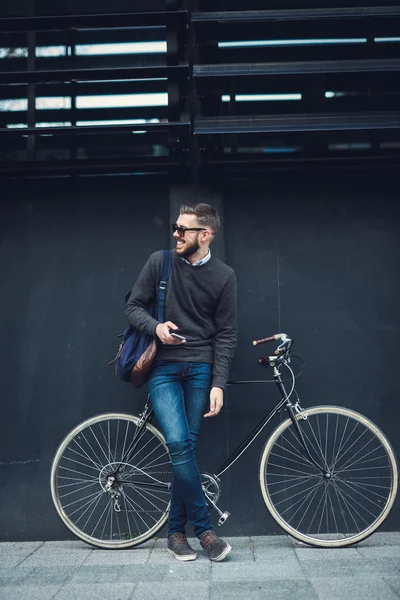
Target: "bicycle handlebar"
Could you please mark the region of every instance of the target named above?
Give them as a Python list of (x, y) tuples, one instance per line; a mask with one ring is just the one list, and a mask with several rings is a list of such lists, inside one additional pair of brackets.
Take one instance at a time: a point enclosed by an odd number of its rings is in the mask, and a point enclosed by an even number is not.
[(268, 343), (274, 341), (281, 340), (284, 335), (285, 337), (285, 334), (279, 333), (281, 334), (276, 334), (262, 339), (253, 341), (253, 345), (256, 346), (261, 344)]

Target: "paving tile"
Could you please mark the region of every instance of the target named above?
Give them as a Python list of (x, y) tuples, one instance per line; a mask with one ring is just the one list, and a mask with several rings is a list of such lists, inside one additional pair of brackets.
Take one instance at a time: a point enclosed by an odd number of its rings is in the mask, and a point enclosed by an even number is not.
[(69, 566), (82, 564), (89, 556), (93, 550), (89, 549), (73, 549), (75, 548), (65, 549), (61, 547), (56, 550), (46, 546), (39, 549), (25, 559), (21, 565), (26, 566)]
[(377, 578), (372, 581), (365, 580), (358, 577), (346, 578), (334, 577), (327, 577), (319, 579), (311, 579), (311, 582), (317, 594), (318, 599), (323, 600), (347, 600), (350, 598), (353, 600), (398, 600), (397, 596), (383, 579)]
[(265, 593), (265, 598), (276, 600), (317, 600), (317, 595), (309, 581), (305, 580), (301, 580), (281, 578), (277, 580), (273, 579), (267, 582), (263, 582), (261, 585)]
[(30, 557), (30, 553), (22, 552), (14, 552), (16, 553), (11, 553), (7, 555), (2, 555), (0, 558), (0, 563), (3, 568), (15, 568), (20, 565), (24, 564), (24, 566), (30, 566), (25, 564), (25, 560)]
[(191, 582), (173, 582), (169, 581), (164, 583), (154, 582), (140, 582), (134, 590), (132, 597), (133, 600), (161, 600), (169, 598), (176, 598), (180, 600), (197, 600), (201, 599), (205, 600), (208, 598), (209, 590), (209, 582), (197, 582), (194, 584)]
[(1, 555), (1, 551), (7, 551), (13, 547), (16, 543), (17, 542), (9, 542), (3, 541), (5, 542), (0, 542), (0, 553)]
[[(11, 550), (14, 551), (20, 551), (25, 552), (29, 554), (35, 551), (41, 547), (46, 543), (42, 541), (37, 541), (35, 542), (16, 542), (12, 543), (12, 547)], [(0, 549), (3, 545), (4, 544), (0, 544)]]
[(0, 585), (17, 585), (22, 584), (25, 578), (33, 571), (34, 567), (21, 567), (20, 566), (13, 568), (0, 568)]
[(44, 549), (49, 549), (53, 550), (60, 548), (66, 549), (83, 550), (91, 549), (93, 547), (80, 540), (66, 540), (64, 541), (46, 541), (44, 544)]
[(270, 547), (291, 548), (295, 545), (295, 539), (290, 536), (286, 535), (277, 535), (275, 536), (251, 536), (250, 539), (251, 543), (256, 547), (263, 547), (265, 546)]
[(29, 556), (39, 549), (43, 544), (43, 542), (27, 542), (25, 543), (12, 543), (0, 544), (0, 565), (4, 568), (13, 568), (20, 564)]
[(119, 572), (118, 577), (120, 582), (151, 582), (184, 581), (189, 580), (194, 583), (200, 581), (207, 581), (210, 576), (210, 561), (200, 563), (197, 561), (180, 562), (176, 560), (167, 564), (161, 564), (156, 567), (150, 564), (146, 565), (142, 565), (122, 566)]
[(265, 594), (262, 582), (213, 582), (210, 588), (210, 600), (265, 600)]
[(309, 560), (314, 561), (320, 560), (326, 562), (326, 561), (333, 562), (340, 560), (352, 561), (353, 560), (360, 560), (360, 555), (357, 549), (353, 547), (345, 548), (312, 548), (296, 547), (295, 552), (300, 561), (305, 561)]
[(86, 559), (84, 564), (89, 566), (92, 565), (120, 565), (118, 566), (133, 564), (146, 564), (150, 556), (151, 548), (135, 548), (128, 550), (111, 550), (95, 549)]
[(227, 560), (221, 563), (212, 563), (212, 570), (211, 578), (213, 582), (225, 580), (230, 581), (261, 581), (274, 578), (277, 579), (281, 577), (288, 578), (299, 578), (301, 579), (305, 577), (299, 563), (295, 558), (282, 561), (265, 561), (264, 566), (258, 562), (252, 563), (247, 563), (245, 570), (240, 562), (230, 562)]
[(296, 558), (294, 548), (290, 547), (270, 546), (261, 546), (259, 545), (254, 547), (254, 558), (256, 562), (261, 561), (277, 561), (292, 560)]
[(388, 575), (398, 575), (400, 567), (400, 551), (396, 557), (387, 557), (379, 559), (365, 559), (359, 562), (353, 562), (351, 566), (354, 570), (356, 574), (365, 577), (376, 577)]
[(372, 546), (368, 546), (364, 547), (360, 545), (357, 549), (358, 553), (362, 556), (368, 559), (383, 559), (392, 557), (395, 558), (399, 556), (399, 547), (391, 545)]
[(82, 583), (78, 584), (69, 584), (60, 589), (56, 595), (54, 600), (97, 600), (108, 597), (114, 600), (129, 600), (131, 597), (135, 587), (135, 583), (102, 584), (87, 584)]
[(383, 577), (384, 581), (388, 584), (392, 591), (398, 595), (400, 598), (400, 571), (399, 569), (399, 574), (396, 576), (385, 576)]
[(38, 586), (63, 584), (72, 577), (76, 569), (75, 567), (58, 566), (37, 567), (33, 569), (25, 579), (23, 584), (27, 586)]
[(384, 532), (378, 531), (356, 546), (359, 548), (367, 547), (371, 546), (375, 547), (384, 545), (395, 546), (400, 546), (400, 532)]
[(19, 600), (49, 600), (53, 598), (60, 589), (60, 585), (49, 585), (47, 586), (40, 586), (36, 587), (28, 586), (27, 587), (23, 586), (17, 588), (9, 586), (2, 587), (0, 591), (0, 596), (1, 600), (15, 600), (16, 598)]
[(94, 565), (88, 566), (85, 564), (74, 570), (68, 583), (72, 585), (83, 583), (111, 583), (119, 581), (119, 574), (122, 567), (114, 566)]
[(352, 577), (356, 575), (357, 571), (354, 561), (350, 562), (342, 560), (338, 561), (331, 561), (327, 563), (320, 560), (314, 561), (308, 560), (301, 563), (301, 567), (306, 577), (311, 578), (342, 577)]

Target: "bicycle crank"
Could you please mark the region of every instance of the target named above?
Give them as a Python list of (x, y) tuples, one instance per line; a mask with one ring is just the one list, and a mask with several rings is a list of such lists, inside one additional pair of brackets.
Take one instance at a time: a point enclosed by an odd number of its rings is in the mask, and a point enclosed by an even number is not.
[(224, 524), (230, 515), (229, 511), (222, 512), (219, 508), (216, 503), (219, 499), (221, 492), (221, 487), (219, 478), (215, 475), (207, 473), (202, 473), (201, 475), (203, 492), (208, 503), (210, 505), (214, 508), (219, 515), (218, 525), (221, 526)]

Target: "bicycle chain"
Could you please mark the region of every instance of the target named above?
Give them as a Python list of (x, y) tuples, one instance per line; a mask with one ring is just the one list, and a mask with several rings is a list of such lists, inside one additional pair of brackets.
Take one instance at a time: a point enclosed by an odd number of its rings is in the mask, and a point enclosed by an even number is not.
[(156, 474), (165, 474), (169, 475), (172, 473), (168, 472), (159, 472), (145, 471), (142, 473), (138, 471), (139, 474), (147, 474), (151, 475)]
[(155, 513), (162, 514), (163, 511), (159, 510), (160, 511), (154, 510), (148, 510), (150, 511), (142, 510), (126, 510), (121, 508), (118, 512), (125, 513), (146, 513)]
[[(152, 513), (157, 513), (159, 514), (163, 512), (160, 510), (126, 510), (122, 508), (117, 512), (126, 513), (147, 513), (145, 514)], [(170, 472), (155, 472), (149, 471), (145, 473), (151, 475), (157, 474), (155, 475), (161, 474), (165, 474), (170, 475)]]

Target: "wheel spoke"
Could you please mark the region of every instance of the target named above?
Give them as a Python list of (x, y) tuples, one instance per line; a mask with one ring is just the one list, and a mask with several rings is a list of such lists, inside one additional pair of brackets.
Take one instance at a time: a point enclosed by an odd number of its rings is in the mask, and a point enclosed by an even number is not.
[[(309, 533), (318, 514), (319, 508), (323, 500), (323, 496), (321, 493), (321, 497), (316, 508), (314, 510), (313, 516), (311, 521), (307, 530), (307, 533)], [(319, 491), (321, 486), (323, 485), (322, 480), (321, 480), (319, 484), (318, 488), (316, 488), (316, 494), (318, 490)]]
[[(335, 469), (336, 466), (339, 461), (343, 459), (343, 458), (357, 442), (366, 432), (368, 430), (364, 429), (356, 440), (348, 447), (346, 449), (342, 454), (341, 457), (338, 453), (337, 457), (332, 466), (332, 469)], [(356, 429), (359, 425), (359, 423), (357, 422), (351, 434), (343, 445), (341, 449), (343, 451), (346, 446), (346, 444), (351, 438), (352, 434), (354, 433)]]
[[(299, 450), (283, 435), (280, 437), (282, 438), (282, 442), (289, 444), (302, 459), (306, 461), (306, 463), (307, 463), (315, 468), (315, 466), (308, 457), (304, 454), (300, 454)], [(281, 445), (277, 443), (276, 446), (282, 449), (284, 449), (285, 448)], [(299, 444), (299, 441), (296, 437), (296, 440)], [(287, 452), (289, 450), (285, 449), (286, 453)], [(302, 451), (304, 452), (304, 450), (302, 447)]]
[[(149, 499), (145, 496), (143, 492), (145, 492), (148, 490), (140, 489), (136, 486), (133, 484), (128, 484), (132, 489), (144, 499), (152, 506), (156, 509), (156, 510), (161, 512), (158, 506), (157, 506)], [(164, 500), (163, 500), (166, 506), (169, 505), (167, 504), (169, 503)], [(154, 499), (158, 497), (153, 494)]]
[[(383, 495), (378, 493), (373, 490), (369, 489), (371, 486), (371, 484), (362, 484), (354, 482), (352, 482), (353, 486), (355, 486), (365, 490), (368, 494), (372, 494), (384, 500), (385, 501), (387, 500), (387, 496), (383, 496)], [(373, 487), (377, 487), (379, 486), (375, 486)]]
[(89, 503), (87, 507), (80, 517), (76, 520), (75, 525), (77, 525), (80, 520), (86, 513), (91, 507), (93, 507), (91, 512), (88, 516), (86, 521), (82, 529), (85, 530), (87, 525), (98, 505), (102, 497), (102, 493), (99, 493), (98, 497), (94, 499), (91, 503)]
[[(343, 485), (349, 488), (358, 494), (368, 502), (376, 506), (380, 509), (381, 509), (381, 505), (376, 502), (375, 502), (368, 496), (364, 494), (363, 494), (355, 487), (348, 482), (344, 480), (339, 480)], [(372, 512), (368, 511), (372, 515), (375, 519), (375, 515)], [(362, 506), (361, 503), (360, 506)], [(367, 510), (366, 507), (365, 510)]]
[[(296, 458), (292, 459), (287, 458), (287, 460), (291, 460), (302, 465), (303, 466), (308, 467), (306, 466), (311, 466), (315, 469), (316, 468), (310, 460), (306, 460), (304, 456), (298, 452), (296, 453), (290, 450), (284, 448), (279, 444), (277, 442), (276, 447), (278, 448), (285, 452), (285, 454), (290, 454), (294, 456)], [(282, 454), (277, 455), (279, 454), (273, 453), (271, 451), (271, 455), (280, 456), (281, 458)]]
[(77, 485), (79, 483), (96, 482), (94, 481), (98, 482), (98, 478), (97, 477), (93, 477), (88, 479), (79, 479), (70, 477), (66, 477), (59, 475), (57, 475), (57, 479), (64, 479), (69, 481), (73, 481), (77, 482), (77, 483), (72, 483), (68, 484), (58, 485), (58, 488), (65, 487), (68, 485)]
[[(287, 491), (291, 489), (304, 483), (305, 480), (308, 480), (312, 478), (312, 476), (308, 477), (302, 478), (302, 481), (300, 481), (289, 486), (285, 488), (285, 491)], [(280, 491), (282, 490), (278, 490), (269, 494), (271, 498), (275, 495), (283, 493)]]
[(74, 440), (78, 447), (82, 450), (83, 454), (72, 448), (69, 448), (70, 451), (75, 453), (83, 458), (87, 458), (94, 465), (96, 469), (102, 468), (102, 465), (93, 460), (89, 455), (82, 447), (77, 440)]
[[(125, 492), (126, 499), (128, 503), (135, 513), (141, 520), (147, 528), (147, 525), (143, 518), (142, 519), (141, 512), (142, 512), (141, 507), (136, 501), (127, 494), (126, 489)], [(147, 513), (150, 517), (152, 520), (156, 522), (156, 519), (149, 514), (151, 513)], [(137, 508), (135, 507), (139, 507), (139, 511)], [(142, 511), (145, 512), (147, 511)]]
[[(284, 468), (285, 472), (286, 470), (293, 471), (296, 473), (299, 473), (308, 476), (309, 474), (309, 473), (302, 471), (298, 469), (290, 468), (286, 466)], [(270, 461), (269, 466), (269, 467), (273, 466), (275, 467), (282, 468), (282, 466), (275, 463), (271, 463)]]
[(331, 512), (333, 519), (335, 527), (335, 530), (338, 535), (339, 531), (336, 519), (335, 512), (333, 505), (332, 500), (330, 493), (330, 486), (328, 489), (328, 495), (331, 508)]
[[(387, 455), (379, 455), (381, 456), (371, 458), (367, 460), (364, 460), (365, 458), (374, 452), (379, 451), (382, 449), (379, 445), (377, 448), (375, 448), (366, 454), (362, 454), (364, 455), (359, 459), (353, 462), (349, 462), (349, 461), (339, 469), (337, 471), (335, 468), (335, 472), (338, 473), (351, 469), (352, 466), (356, 464), (363, 464), (363, 463), (381, 459), (387, 459)], [(354, 458), (355, 455), (351, 457)]]
[[(283, 498), (285, 499), (275, 502), (275, 506), (277, 506), (283, 503), (285, 503), (294, 498), (300, 496), (304, 497), (304, 493), (311, 489), (314, 489), (315, 486), (320, 484), (314, 483), (313, 485), (300, 492), (298, 492), (295, 494), (293, 494), (287, 498)], [(286, 509), (284, 510), (282, 514), (297, 504), (303, 498), (300, 498), (300, 499)]]
[[(308, 512), (312, 505), (313, 500), (317, 493), (320, 485), (320, 481), (319, 484), (316, 486), (315, 487), (314, 494), (313, 492), (312, 496), (300, 521), (297, 525), (298, 529), (300, 527)], [(306, 498), (305, 501), (307, 501), (311, 494), (311, 491)]]
[[(306, 423), (308, 424), (309, 428), (310, 428), (316, 443), (319, 450), (319, 452), (317, 452), (317, 456), (319, 454), (322, 459), (324, 463), (325, 468), (328, 468), (326, 461), (326, 458), (323, 453), (322, 448), (322, 441), (320, 444), (318, 441), (313, 427), (311, 427), (311, 424), (309, 419), (307, 419)], [(304, 430), (303, 432), (309, 443), (311, 443), (310, 439), (306, 432)], [(317, 417), (317, 424), (319, 430), (319, 424), (318, 415)]]
[[(92, 482), (84, 486), (79, 488), (79, 491), (83, 490), (93, 485), (98, 485), (98, 481), (94, 481), (96, 482)], [(77, 490), (73, 490), (69, 492), (68, 492), (65, 494), (59, 496), (60, 499), (64, 498), (72, 494), (76, 494), (77, 492)], [(59, 486), (62, 487), (64, 486)]]
[[(309, 447), (308, 449), (310, 450), (310, 446), (314, 452), (317, 457), (319, 454), (318, 450), (317, 450), (312, 442), (308, 436), (304, 428), (302, 428), (303, 435), (306, 440), (308, 441)], [(299, 437), (298, 439), (297, 433), (294, 432), (292, 428), (289, 430), (292, 435), (298, 444), (299, 442)]]
[[(81, 434), (86, 443), (87, 444), (94, 455), (96, 459), (94, 462), (99, 465), (102, 465), (103, 463), (102, 459), (100, 459), (100, 458), (95, 451), (90, 442), (85, 435), (85, 433), (83, 430)], [(76, 437), (73, 441), (76, 443), (78, 443), (76, 439)]]
[(77, 524), (82, 516), (86, 513), (86, 510), (89, 510), (92, 505), (96, 502), (96, 500), (100, 501), (101, 497), (103, 496), (103, 492), (99, 491), (97, 495), (93, 499), (89, 500), (81, 506), (77, 508), (71, 513), (67, 516), (71, 517), (82, 509), (82, 508), (87, 507), (87, 508), (81, 516), (77, 519), (75, 524)]
[(63, 459), (66, 460), (73, 462), (76, 464), (78, 464), (90, 469), (97, 471), (99, 470), (97, 466), (97, 468), (92, 466), (93, 465), (88, 465), (77, 460), (76, 459), (65, 456), (63, 456)]

